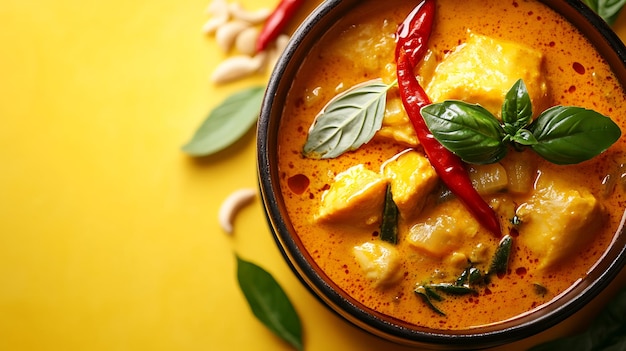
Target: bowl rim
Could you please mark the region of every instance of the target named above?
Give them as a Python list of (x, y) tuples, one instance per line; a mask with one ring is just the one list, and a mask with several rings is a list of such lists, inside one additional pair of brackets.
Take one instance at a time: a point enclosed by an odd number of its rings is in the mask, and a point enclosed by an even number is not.
[[(366, 308), (348, 295), (343, 296), (338, 288), (321, 272), (315, 269), (306, 250), (302, 250), (297, 236), (289, 234), (293, 229), (285, 219), (287, 215), (283, 205), (277, 168), (272, 166), (276, 161), (276, 138), (280, 116), (289, 84), (281, 84), (292, 79), (306, 53), (306, 42), (332, 25), (332, 19), (341, 17), (346, 8), (358, 4), (360, 0), (325, 0), (302, 23), (294, 33), (271, 74), (261, 108), (257, 131), (257, 164), (258, 184), (266, 216), (273, 236), (281, 253), (294, 273), (310, 292), (337, 315), (366, 331), (391, 341), (410, 346), (453, 349), (471, 346), (490, 347), (515, 341), (534, 335), (564, 320), (579, 310), (607, 287), (626, 265), (626, 212), (624, 213), (613, 241), (605, 254), (589, 272), (594, 273), (593, 279), (581, 280), (552, 300), (556, 302), (496, 325), (461, 331), (433, 330), (422, 328), (415, 329), (404, 323)], [(579, 29), (602, 54), (610, 53), (609, 57), (605, 57), (620, 81), (622, 87), (626, 90), (626, 46), (607, 23), (581, 1), (573, 0), (545, 0), (540, 1), (565, 17)], [(581, 26), (595, 28), (591, 33), (582, 31)], [(563, 300), (570, 295), (575, 297)], [(503, 328), (498, 325), (509, 325)]]

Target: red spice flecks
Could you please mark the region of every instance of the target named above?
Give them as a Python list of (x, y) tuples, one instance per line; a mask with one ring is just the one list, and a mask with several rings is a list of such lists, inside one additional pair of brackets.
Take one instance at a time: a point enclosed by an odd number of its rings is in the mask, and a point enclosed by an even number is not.
[(288, 178), (287, 183), (289, 187), (292, 192), (298, 195), (300, 195), (306, 191), (309, 186), (310, 182), (309, 178), (306, 176), (302, 174), (298, 174)]
[(582, 75), (585, 74), (586, 69), (585, 68), (582, 64), (578, 62), (574, 62), (572, 66), (573, 68), (577, 73)]

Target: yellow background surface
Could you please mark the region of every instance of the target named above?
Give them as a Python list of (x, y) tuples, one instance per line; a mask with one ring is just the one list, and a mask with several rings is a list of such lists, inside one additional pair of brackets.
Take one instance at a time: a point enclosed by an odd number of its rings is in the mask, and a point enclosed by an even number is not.
[[(245, 86), (266, 81), (267, 75), (217, 87), (207, 80), (215, 66), (225, 57), (212, 39), (201, 32), (208, 0), (164, 1), (4, 0), (0, 9), (0, 163), (0, 350), (286, 350), (290, 349), (252, 316), (235, 279), (235, 252), (269, 270), (284, 287), (303, 320), (305, 350), (409, 350), (378, 339), (354, 328), (326, 309), (303, 288), (282, 259), (267, 228), (259, 199), (242, 211), (235, 221), (235, 235), (227, 236), (218, 225), (217, 214), (220, 203), (231, 192), (242, 187), (256, 188), (254, 132), (227, 151), (207, 158), (191, 159), (180, 150), (208, 113), (223, 98)], [(521, 349), (541, 341), (582, 329), (619, 287), (626, 285), (626, 271), (590, 306), (555, 328), (505, 349)], [(275, 1), (242, 1), (247, 9), (275, 6)], [(616, 30), (626, 39), (623, 16)], [(299, 13), (301, 18), (317, 1)]]

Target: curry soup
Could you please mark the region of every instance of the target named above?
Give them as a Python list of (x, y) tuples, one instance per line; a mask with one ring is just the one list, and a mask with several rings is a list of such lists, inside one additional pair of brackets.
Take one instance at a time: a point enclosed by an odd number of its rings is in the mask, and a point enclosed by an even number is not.
[[(283, 196), (291, 222), (307, 251), (330, 279), (353, 298), (373, 310), (419, 326), (445, 330), (466, 329), (510, 319), (544, 305), (581, 280), (606, 250), (619, 226), (624, 209), (624, 186), (615, 180), (623, 175), (625, 141), (623, 137), (599, 157), (575, 165), (557, 166), (529, 151), (510, 151), (504, 160), (494, 165), (468, 167), (481, 184), (481, 175), (503, 179), (505, 184), (480, 192), (499, 217), (503, 232), (512, 236), (512, 247), (506, 273), (491, 276), (476, 287), (475, 292), (464, 296), (448, 296), (431, 307), (414, 291), (419, 287), (456, 281), (468, 265), (486, 272), (501, 239), (484, 230), (457, 199), (449, 195), (431, 170), (407, 122), (396, 87), (389, 89), (384, 124), (372, 142), (330, 160), (303, 157), (303, 146), (315, 117), (334, 96), (357, 84), (379, 78), (388, 83), (395, 80), (394, 31), (417, 2), (394, 1), (365, 1), (339, 22), (320, 41), (301, 66), (289, 92), (280, 127), (278, 165)], [(497, 49), (490, 53), (485, 41), (518, 53), (504, 58), (513, 64), (507, 77), (497, 77), (497, 67), (467, 65), (473, 79), (514, 81), (523, 77), (533, 100), (534, 112), (556, 105), (582, 106), (610, 117), (625, 131), (626, 97), (614, 74), (585, 37), (559, 15), (538, 1), (440, 0), (436, 4), (436, 18), (429, 44), (430, 52), (415, 72), (434, 101), (461, 95), (469, 102), (487, 105), (503, 97), (469, 87), (464, 92), (452, 92), (446, 81), (452, 79), (451, 71), (480, 56), (463, 57), (462, 50), (485, 49), (489, 58), (498, 57)], [(408, 203), (399, 202), (398, 244), (381, 244), (380, 227), (385, 186), (367, 181), (368, 173), (379, 175), (386, 186), (394, 176), (394, 167), (402, 172), (413, 168), (406, 177), (423, 185), (423, 190)], [(393, 261), (380, 262), (390, 255)]]

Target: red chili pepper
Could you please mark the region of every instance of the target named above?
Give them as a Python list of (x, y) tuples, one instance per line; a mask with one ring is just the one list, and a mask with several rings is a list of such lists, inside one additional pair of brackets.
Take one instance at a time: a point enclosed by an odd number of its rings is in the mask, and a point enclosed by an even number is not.
[(396, 32), (396, 38), (397, 42), (396, 49), (396, 60), (397, 62), (400, 50), (403, 49), (409, 56), (411, 65), (414, 67), (422, 60), (427, 50), (427, 44), (431, 34), (434, 21), (435, 7), (435, 0), (426, 0), (418, 4), (399, 26)]
[[(414, 68), (425, 53), (427, 39), (430, 35), (434, 14), (434, 1), (425, 0), (409, 16), (409, 23), (416, 28), (406, 28), (406, 22), (398, 28), (404, 33), (400, 38), (396, 51), (397, 75), (400, 94), (405, 109), (412, 123), (418, 138), (434, 169), (446, 186), (463, 202), (465, 206), (482, 225), (488, 230), (499, 237), (502, 233), (497, 215), (478, 193), (473, 186), (466, 169), (460, 158), (444, 147), (435, 138), (428, 128), (420, 112), (421, 108), (431, 103), (429, 98), (414, 74)], [(413, 43), (419, 47), (405, 49)], [(423, 24), (429, 28), (422, 28)]]
[(277, 37), (287, 24), (294, 16), (299, 7), (304, 3), (304, 0), (281, 0), (277, 6), (266, 20), (256, 42), (256, 51), (259, 52), (264, 50), (270, 42), (277, 38)]

